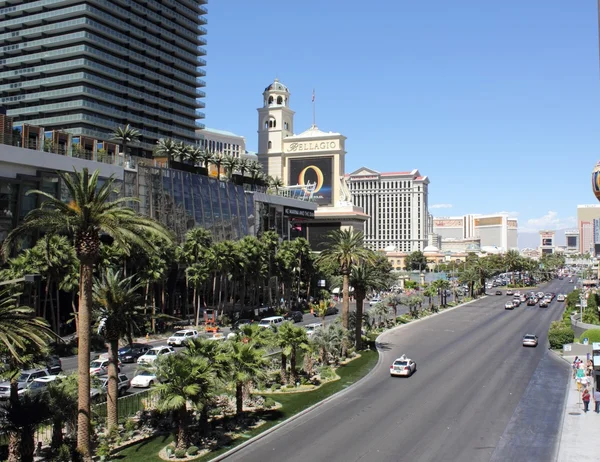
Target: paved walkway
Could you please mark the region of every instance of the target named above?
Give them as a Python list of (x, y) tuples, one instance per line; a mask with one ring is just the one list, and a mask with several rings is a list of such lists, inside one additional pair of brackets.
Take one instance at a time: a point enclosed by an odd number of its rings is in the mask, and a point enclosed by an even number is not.
[[(596, 461), (600, 460), (600, 419), (600, 414), (594, 413), (594, 403), (591, 399), (588, 413), (583, 413), (583, 404), (581, 399), (581, 395), (577, 390), (577, 386), (575, 381), (570, 375), (564, 413), (562, 431), (557, 460), (559, 462), (575, 462)], [(564, 359), (572, 363), (575, 357), (565, 356)]]

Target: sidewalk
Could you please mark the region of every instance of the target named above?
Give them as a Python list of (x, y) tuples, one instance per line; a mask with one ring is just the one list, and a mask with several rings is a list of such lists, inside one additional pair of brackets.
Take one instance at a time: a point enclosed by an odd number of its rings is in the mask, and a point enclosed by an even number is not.
[[(600, 433), (600, 414), (594, 413), (594, 403), (593, 398), (590, 402), (588, 414), (583, 412), (583, 403), (581, 399), (581, 395), (577, 390), (577, 385), (574, 379), (570, 375), (569, 380), (563, 420), (562, 431), (558, 453), (557, 462), (575, 462), (596, 461), (600, 460), (600, 438), (597, 437)], [(574, 356), (564, 356), (564, 359), (572, 363)], [(593, 386), (591, 392), (593, 395)]]

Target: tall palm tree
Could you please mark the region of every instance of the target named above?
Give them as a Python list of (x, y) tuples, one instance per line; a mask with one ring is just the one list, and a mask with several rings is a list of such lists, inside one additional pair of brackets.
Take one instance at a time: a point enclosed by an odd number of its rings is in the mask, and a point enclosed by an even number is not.
[(33, 190), (26, 193), (39, 195), (46, 199), (39, 208), (29, 212), (22, 223), (9, 234), (3, 244), (3, 252), (6, 256), (17, 241), (33, 232), (42, 230), (49, 234), (66, 234), (73, 238), (80, 265), (79, 301), (78, 361), (79, 390), (78, 395), (78, 431), (77, 446), (86, 459), (90, 458), (90, 376), (89, 372), (90, 352), (90, 336), (93, 278), (94, 269), (98, 260), (101, 242), (101, 235), (108, 235), (114, 240), (113, 244), (128, 249), (134, 244), (151, 251), (148, 235), (161, 237), (168, 242), (172, 241), (170, 234), (161, 224), (140, 215), (123, 204), (138, 200), (127, 196), (111, 201), (111, 195), (116, 193), (113, 176), (100, 185), (98, 169), (91, 176), (87, 168), (80, 172), (75, 170), (73, 174), (57, 172), (63, 184), (69, 192), (70, 200), (65, 202), (43, 191)]
[(384, 288), (385, 282), (381, 275), (371, 263), (364, 262), (359, 265), (353, 267), (350, 276), (350, 284), (354, 289), (356, 304), (355, 339), (356, 350), (362, 349), (362, 318), (364, 301), (368, 292)]
[(95, 279), (93, 289), (93, 298), (99, 312), (100, 326), (99, 331), (101, 331), (108, 345), (108, 358), (107, 409), (107, 426), (109, 431), (118, 425), (118, 410), (117, 401), (119, 396), (118, 383), (118, 343), (121, 338), (126, 338), (130, 345), (133, 341), (133, 330), (139, 330), (138, 323), (141, 317), (137, 307), (141, 300), (140, 289), (144, 286), (131, 276), (124, 279), (121, 271), (116, 271), (108, 269)]
[(387, 296), (384, 302), (393, 309), (394, 315), (394, 319), (398, 318), (397, 317), (397, 308), (398, 306), (403, 304), (403, 297), (399, 294), (395, 293), (391, 293), (388, 297)]
[(204, 262), (199, 262), (197, 263), (193, 263), (187, 267), (185, 271), (187, 284), (193, 288), (193, 305), (195, 316), (195, 324), (197, 328), (199, 324), (200, 306), (200, 298), (199, 289), (203, 287), (203, 286), (210, 276), (210, 267)]
[(226, 155), (225, 157), (224, 155), (222, 162), (222, 166), (226, 169), (228, 178), (231, 179), (232, 175), (233, 175), (234, 171), (236, 171), (239, 165), (240, 160), (237, 158), (230, 155)]
[(223, 354), (227, 362), (227, 369), (229, 373), (229, 378), (235, 387), (236, 407), (236, 415), (239, 416), (243, 413), (243, 398), (244, 386), (258, 383), (266, 377), (265, 369), (268, 361), (265, 356), (265, 351), (257, 347), (251, 342), (246, 343), (239, 341), (227, 342), (228, 347)]
[(433, 296), (434, 298), (436, 294), (437, 296), (437, 288), (432, 284), (430, 284), (425, 290), (423, 293), (424, 296), (428, 297), (429, 309), (432, 310), (433, 308)]
[(239, 171), (241, 176), (244, 177), (245, 173), (249, 171), (250, 163), (251, 161), (247, 158), (242, 158), (239, 160), (238, 167), (237, 166), (238, 170)]
[(202, 156), (204, 151), (202, 147), (197, 146), (192, 148), (191, 148), (187, 154), (187, 158), (186, 160), (190, 162), (193, 166), (196, 166), (200, 164), (202, 160)]
[(369, 312), (370, 316), (377, 321), (377, 325), (381, 327), (387, 323), (390, 311), (390, 307), (383, 302), (378, 302)]
[(504, 256), (504, 263), (506, 270), (511, 272), (511, 282), (514, 283), (514, 272), (520, 270), (522, 262), (522, 258), (517, 250), (509, 250)]
[(296, 365), (298, 349), (302, 349), (306, 348), (308, 340), (306, 329), (300, 327), (296, 327), (293, 323), (288, 321), (283, 323), (278, 329), (277, 334), (278, 343), (282, 351), (282, 380), (285, 380), (285, 363), (284, 358), (290, 357), (290, 367), (292, 383), (296, 384), (298, 377), (298, 373)]
[(322, 263), (329, 264), (336, 267), (343, 278), (343, 294), (342, 317), (342, 324), (346, 329), (348, 328), (349, 296), (350, 275), (353, 267), (363, 262), (373, 262), (374, 258), (372, 252), (368, 249), (364, 247), (364, 233), (351, 230), (336, 230), (330, 233), (327, 247), (316, 260)]
[(193, 146), (189, 145), (182, 141), (181, 141), (177, 143), (177, 155), (179, 159), (180, 162), (182, 163), (188, 160), (190, 155), (193, 151), (194, 150)]
[(279, 177), (269, 177), (269, 188), (273, 188), (277, 193), (280, 187), (281, 189), (284, 185), (284, 184), (283, 180)]
[(262, 168), (261, 164), (257, 161), (251, 161), (248, 168), (248, 172), (249, 172), (254, 184), (256, 184), (256, 183), (260, 176), (262, 172)]
[(174, 158), (179, 155), (180, 149), (179, 143), (170, 138), (162, 138), (158, 140), (156, 145), (154, 149), (154, 156), (159, 157), (167, 157), (169, 166), (174, 159)]
[(204, 168), (208, 169), (209, 165), (212, 161), (214, 155), (211, 151), (205, 150), (201, 153), (200, 159), (203, 164)]
[(168, 411), (173, 412), (177, 425), (177, 432), (175, 438), (177, 448), (185, 450), (189, 446), (190, 438), (189, 426), (191, 422), (191, 410), (188, 406), (188, 402), (194, 406), (202, 406), (203, 402), (211, 396), (215, 387), (215, 371), (207, 359), (197, 356), (176, 354), (178, 355), (168, 355), (161, 358), (154, 364), (154, 369), (158, 383), (154, 385), (153, 390), (159, 398), (157, 408), (162, 411)]
[(128, 145), (133, 144), (138, 142), (141, 137), (140, 131), (134, 128), (129, 124), (117, 127), (115, 131), (111, 135), (111, 139), (115, 140), (121, 143), (123, 147), (123, 151), (126, 156), (127, 150)]

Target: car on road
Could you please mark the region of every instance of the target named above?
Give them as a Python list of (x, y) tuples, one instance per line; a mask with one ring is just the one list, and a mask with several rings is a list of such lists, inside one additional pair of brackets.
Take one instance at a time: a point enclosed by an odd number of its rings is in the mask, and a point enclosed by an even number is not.
[[(129, 378), (124, 374), (118, 374), (118, 396), (124, 396), (129, 389), (131, 385)], [(108, 383), (109, 377), (106, 375), (97, 377), (100, 381), (100, 386), (102, 389), (102, 393), (105, 394), (107, 390)]]
[(505, 309), (509, 310), (513, 310), (515, 307), (513, 303), (514, 302), (508, 301), (510, 302), (506, 302), (505, 307)]
[(502, 295), (502, 291), (501, 290), (497, 290), (495, 293), (495, 295)]
[(536, 296), (538, 299), (543, 299), (545, 295), (543, 292), (538, 292), (537, 291)]
[(207, 338), (207, 340), (212, 341), (223, 341), (227, 339), (227, 338), (231, 338), (233, 337), (226, 336), (222, 333), (213, 333), (213, 335)]
[(569, 279), (568, 283), (569, 281), (569, 283), (573, 283), (573, 279)]
[(527, 301), (527, 306), (535, 306), (537, 303), (536, 299), (532, 297), (529, 297)]
[(417, 369), (416, 362), (410, 359), (404, 355), (401, 357), (396, 359), (390, 367), (390, 376), (394, 377), (397, 376), (406, 376), (410, 377)]
[(119, 361), (123, 363), (134, 363), (137, 359), (148, 351), (152, 347), (146, 344), (133, 343), (130, 345), (124, 346), (118, 350)]
[[(328, 308), (325, 315), (327, 316), (337, 314), (339, 311), (337, 307), (333, 306)], [(318, 317), (318, 313), (316, 311), (313, 313), (314, 317)]]
[(539, 307), (541, 308), (545, 308), (549, 307), (550, 303), (551, 302), (547, 299), (542, 299), (539, 303)]
[(512, 302), (514, 307), (519, 307), (521, 303), (520, 298), (514, 298)]
[(155, 372), (148, 370), (138, 372), (136, 376), (131, 380), (131, 387), (136, 388), (147, 388), (152, 386), (153, 384), (158, 382)]
[[(90, 362), (90, 375), (98, 375), (98, 376), (106, 374), (108, 370), (109, 359), (105, 357), (101, 357)], [(119, 373), (121, 365), (119, 361), (118, 368)]]
[(315, 334), (316, 330), (322, 327), (324, 325), (321, 323), (312, 323), (304, 326), (307, 332), (307, 336), (310, 338), (311, 337)]
[(525, 303), (527, 299), (527, 298), (523, 293), (520, 297), (520, 301), (523, 303)]
[(33, 380), (27, 387), (20, 390), (18, 392), (19, 395), (26, 394), (33, 396), (42, 392), (46, 389), (49, 384), (57, 380), (61, 376), (57, 375), (47, 375), (49, 376), (40, 377)]
[(171, 336), (167, 339), (167, 345), (172, 346), (183, 346), (189, 341), (198, 338), (199, 335), (197, 330), (189, 329), (181, 330), (176, 332)]
[(557, 298), (557, 302), (564, 302), (566, 298), (564, 294), (558, 294)]
[(525, 347), (537, 347), (538, 343), (538, 337), (535, 335), (531, 334), (527, 334), (523, 337), (522, 344)]
[(303, 312), (299, 311), (290, 311), (284, 315), (284, 318), (295, 323), (302, 322), (303, 320)]
[(159, 358), (170, 354), (174, 354), (175, 352), (174, 348), (169, 346), (156, 346), (147, 351), (144, 355), (140, 356), (137, 361), (138, 364), (152, 364)]
[(509, 290), (506, 291), (506, 295), (512, 296), (513, 295), (514, 295), (513, 291), (509, 289)]
[(260, 328), (276, 328), (281, 325), (284, 321), (284, 318), (281, 316), (272, 316), (270, 317), (262, 318), (258, 324)]
[(49, 373), (50, 374), (55, 375), (61, 372), (62, 370), (62, 363), (60, 357), (55, 355), (50, 355), (46, 360), (46, 367)]
[(372, 306), (376, 304), (381, 302), (382, 300), (380, 296), (375, 296), (369, 300), (369, 306)]

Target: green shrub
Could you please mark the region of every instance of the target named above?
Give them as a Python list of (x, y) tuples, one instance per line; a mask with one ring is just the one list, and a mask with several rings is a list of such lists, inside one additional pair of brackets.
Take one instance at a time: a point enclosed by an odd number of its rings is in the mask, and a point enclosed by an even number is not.
[(334, 378), (335, 374), (332, 368), (328, 366), (323, 366), (319, 368), (319, 374), (322, 380), (330, 380)]
[(176, 458), (185, 458), (186, 456), (186, 451), (183, 449), (179, 449), (175, 450), (175, 454), (174, 452)]
[(589, 329), (582, 333), (580, 337), (580, 341), (582, 342), (584, 338), (588, 338), (590, 344), (596, 342), (600, 342), (600, 329)]
[(263, 406), (266, 409), (270, 409), (274, 407), (275, 407), (276, 403), (275, 402), (272, 398), (266, 396)]
[(71, 455), (71, 451), (70, 447), (66, 444), (62, 444), (55, 455), (52, 460), (54, 462), (69, 462), (72, 460)]
[(199, 450), (199, 448), (195, 446), (190, 446), (187, 451), (187, 454), (190, 456), (194, 456), (198, 454)]
[(281, 385), (279, 384), (273, 384), (271, 387), (271, 391), (274, 392), (280, 389), (281, 387)]
[(131, 433), (136, 430), (137, 424), (137, 423), (134, 419), (130, 418), (125, 421), (124, 428), (126, 432)]
[(573, 329), (569, 326), (565, 326), (561, 321), (557, 321), (552, 323), (551, 327), (548, 334), (548, 338), (550, 345), (551, 349), (561, 349), (564, 344), (572, 343), (574, 340), (574, 333)]

